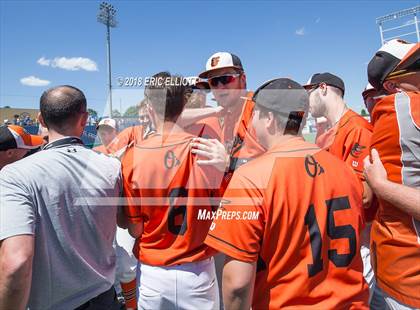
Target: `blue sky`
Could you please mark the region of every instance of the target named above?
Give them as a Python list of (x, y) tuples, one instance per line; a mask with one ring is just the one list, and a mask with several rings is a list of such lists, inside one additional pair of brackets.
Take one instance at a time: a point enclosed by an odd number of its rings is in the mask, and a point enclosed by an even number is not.
[[(231, 51), (240, 57), (247, 73), (248, 88), (253, 90), (266, 80), (280, 76), (290, 77), (301, 83), (306, 82), (312, 73), (329, 71), (343, 78), (347, 89), (345, 98), (349, 105), (359, 112), (362, 107), (361, 92), (366, 84), (366, 64), (380, 45), (379, 29), (375, 22), (376, 17), (419, 5), (420, 1), (401, 1), (174, 1), (110, 1), (117, 9), (118, 27), (112, 30), (112, 44), (113, 84), (117, 84), (117, 77), (149, 76), (159, 71), (166, 70), (185, 75), (196, 75), (203, 70), (207, 58), (213, 53), (219, 51)], [(41, 92), (54, 85), (71, 84), (83, 90), (88, 98), (88, 105), (100, 113), (104, 111), (107, 98), (107, 78), (105, 34), (105, 27), (95, 20), (100, 1), (0, 1), (0, 107), (7, 105), (14, 107), (38, 108)], [(114, 107), (119, 109), (121, 100), (123, 109), (137, 101), (142, 89), (115, 91)], [(32, 76), (51, 83), (46, 86), (30, 86), (22, 84), (21, 79)], [(82, 69), (75, 71), (67, 70), (82, 61), (71, 59), (77, 57), (87, 58), (80, 66), (92, 71)], [(44, 66), (37, 63), (44, 56)], [(53, 59), (65, 56), (64, 61)]]

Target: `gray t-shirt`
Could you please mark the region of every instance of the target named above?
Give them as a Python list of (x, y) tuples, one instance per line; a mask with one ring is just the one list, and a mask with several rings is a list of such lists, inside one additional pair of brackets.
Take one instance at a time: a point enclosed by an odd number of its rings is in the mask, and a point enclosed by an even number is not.
[(116, 201), (121, 193), (121, 168), (118, 160), (95, 152), (79, 144), (72, 144), (41, 151), (5, 167), (0, 172), (0, 240), (23, 234), (33, 234), (35, 238), (32, 285), (28, 305), (30, 309), (66, 309), (75, 308), (110, 288), (114, 284), (115, 270), (115, 252), (113, 244), (116, 228)]

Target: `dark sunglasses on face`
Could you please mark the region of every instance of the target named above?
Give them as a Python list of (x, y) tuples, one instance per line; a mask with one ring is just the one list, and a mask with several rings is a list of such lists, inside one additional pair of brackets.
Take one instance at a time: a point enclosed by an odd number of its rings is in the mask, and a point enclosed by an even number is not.
[(219, 83), (223, 84), (221, 85), (226, 85), (234, 81), (240, 74), (227, 74), (225, 75), (219, 76), (211, 78), (208, 81), (211, 86), (214, 87), (218, 86)]

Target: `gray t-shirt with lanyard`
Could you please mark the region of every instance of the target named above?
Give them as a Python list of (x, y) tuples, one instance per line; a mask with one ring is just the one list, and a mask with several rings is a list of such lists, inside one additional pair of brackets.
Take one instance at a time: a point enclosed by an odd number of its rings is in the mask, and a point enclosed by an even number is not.
[(23, 234), (33, 234), (35, 238), (35, 247), (31, 291), (28, 305), (30, 309), (68, 309), (76, 307), (107, 290), (113, 285), (115, 273), (115, 253), (113, 243), (116, 227), (117, 200), (121, 193), (121, 175), (120, 162), (116, 159), (95, 152), (85, 147), (79, 138), (69, 137), (50, 143), (41, 151), (5, 167), (0, 172), (0, 240)]

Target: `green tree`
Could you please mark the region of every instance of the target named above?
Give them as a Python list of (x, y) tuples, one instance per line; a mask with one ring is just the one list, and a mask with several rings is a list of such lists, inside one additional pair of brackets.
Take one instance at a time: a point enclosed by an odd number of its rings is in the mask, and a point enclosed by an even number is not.
[(97, 118), (98, 114), (96, 110), (88, 108), (88, 112), (91, 117)]
[(11, 108), (11, 107), (7, 105), (5, 106), (3, 107), (5, 108)]
[(369, 116), (365, 109), (362, 109), (361, 112), (361, 116)]
[(132, 106), (128, 107), (126, 111), (125, 111), (123, 116), (126, 117), (137, 117), (138, 115), (138, 110), (137, 106)]

